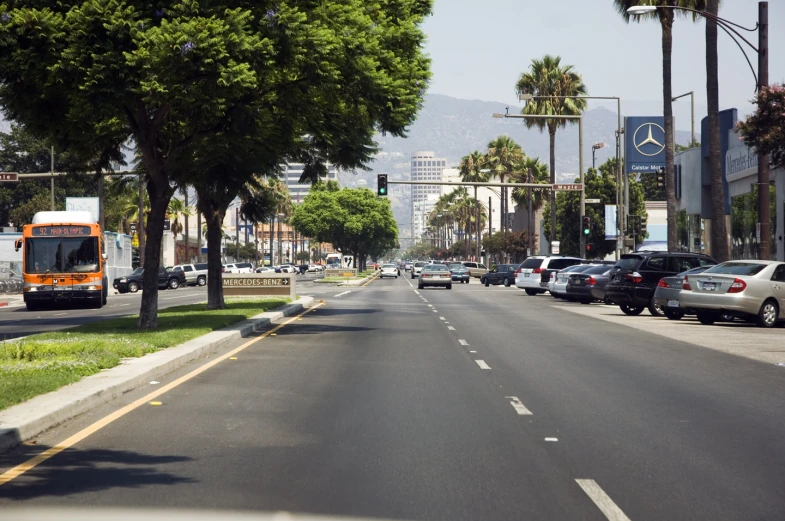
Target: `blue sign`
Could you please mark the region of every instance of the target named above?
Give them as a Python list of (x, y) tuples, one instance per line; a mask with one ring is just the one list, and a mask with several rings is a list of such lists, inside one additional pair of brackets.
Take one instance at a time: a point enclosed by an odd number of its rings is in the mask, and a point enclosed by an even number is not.
[(665, 142), (664, 117), (625, 117), (625, 160), (627, 173), (636, 173), (655, 172), (665, 167)]

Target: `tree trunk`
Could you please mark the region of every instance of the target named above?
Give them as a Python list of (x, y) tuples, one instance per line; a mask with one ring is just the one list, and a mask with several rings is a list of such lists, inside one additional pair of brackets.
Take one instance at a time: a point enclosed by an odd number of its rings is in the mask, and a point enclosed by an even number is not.
[(196, 203), (197, 221), (197, 262), (201, 262), (201, 256), (202, 234), (202, 225), (201, 221), (202, 215), (201, 211), (199, 210), (199, 206), (198, 195), (197, 197)]
[(667, 242), (669, 251), (676, 251), (677, 246), (676, 210), (674, 172), (674, 137), (672, 103), (672, 67), (671, 69), (673, 11), (669, 9), (660, 9), (660, 18), (662, 29), (663, 103), (665, 142), (665, 178), (667, 221)]
[(277, 223), (277, 228), (278, 250), (278, 264), (280, 265), (282, 262), (282, 241), (281, 220), (281, 216), (278, 216)]
[(144, 231), (146, 238), (144, 252), (143, 290), (139, 317), (136, 324), (139, 329), (152, 329), (158, 327), (158, 271), (161, 259), (161, 250), (165, 219), (169, 201), (175, 191), (165, 183), (156, 183), (151, 180), (148, 184), (148, 194), (151, 206), (147, 221), (147, 225)]
[[(550, 242), (548, 252), (553, 253), (552, 244), (555, 239), (556, 241), (556, 194), (555, 190), (550, 190), (550, 214), (551, 228), (549, 240)], [(550, 180), (551, 184), (556, 184), (555, 161), (555, 139), (556, 129), (549, 128), (550, 166)]]
[[(717, 22), (706, 16), (706, 57), (707, 79), (708, 125), (709, 166), (711, 182), (712, 228), (711, 238), (712, 242), (711, 254), (719, 262), (729, 261), (728, 241), (725, 214), (724, 189), (722, 175), (722, 160), (720, 156), (720, 138), (718, 68), (717, 34)], [(718, 11), (718, 0), (707, 0), (707, 12), (716, 17)]]
[(208, 266), (207, 283), (208, 300), (207, 309), (209, 310), (226, 308), (222, 288), (222, 270), (221, 253), (222, 225), (225, 215), (225, 209), (204, 208), (205, 219), (207, 226), (207, 262)]
[(99, 225), (102, 232), (106, 231), (105, 224), (105, 207), (104, 200), (105, 196), (104, 191), (105, 186), (104, 183), (104, 177), (103, 173), (102, 168), (98, 168), (96, 173), (97, 177), (97, 192), (99, 203)]
[(189, 217), (188, 213), (189, 209), (189, 201), (188, 192), (186, 187), (184, 195), (184, 200), (186, 209), (186, 213), (184, 215), (184, 225), (185, 223), (184, 232), (185, 260), (185, 264), (191, 263), (190, 247), (189, 240)]
[(140, 173), (139, 178), (138, 211), (138, 219), (137, 228), (139, 236), (139, 256), (140, 266), (144, 266), (145, 264), (146, 238), (144, 212), (144, 198), (145, 180), (144, 178)]

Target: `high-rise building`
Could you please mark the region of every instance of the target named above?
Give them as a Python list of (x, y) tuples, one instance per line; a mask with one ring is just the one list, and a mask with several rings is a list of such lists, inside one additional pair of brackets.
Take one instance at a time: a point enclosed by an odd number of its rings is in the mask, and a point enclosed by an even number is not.
[[(292, 199), (292, 202), (296, 204), (301, 203), (310, 190), (311, 186), (310, 182), (301, 183), (300, 178), (303, 172), (304, 164), (290, 164), (282, 166), (283, 172), (283, 180), (287, 187)], [(326, 181), (336, 181), (340, 186), (341, 182), (338, 169), (332, 165), (328, 165), (328, 169), (327, 176), (321, 180)]]
[[(410, 168), (411, 176), (411, 181), (441, 181), (442, 177), (442, 171), (446, 168), (447, 160), (444, 158), (436, 158), (434, 151), (418, 151), (411, 154), (411, 164)], [(412, 235), (415, 240), (421, 236), (422, 227), (418, 225), (418, 219), (415, 215), (415, 207), (416, 203), (428, 200), (430, 195), (437, 198), (442, 194), (439, 185), (411, 185), (411, 197)], [(419, 216), (420, 222), (423, 218)]]

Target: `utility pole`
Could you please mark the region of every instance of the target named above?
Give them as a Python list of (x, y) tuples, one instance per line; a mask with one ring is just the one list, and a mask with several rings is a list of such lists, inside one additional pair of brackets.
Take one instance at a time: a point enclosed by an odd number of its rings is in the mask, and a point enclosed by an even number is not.
[[(529, 192), (527, 228), (527, 257), (533, 255), (534, 251), (533, 230), (534, 230), (533, 221), (533, 189), (529, 187), (528, 192)], [(532, 183), (533, 181), (532, 168), (527, 168), (527, 182)]]
[(234, 258), (235, 256), (235, 262), (239, 261), (240, 234), (239, 225), (240, 227), (239, 205), (235, 210), (236, 229), (235, 244), (236, 248)]
[(51, 146), (50, 153), (50, 169), (51, 177), (50, 181), (51, 187), (51, 210), (54, 211), (56, 210), (55, 203), (55, 195), (54, 172), (54, 146)]
[[(767, 260), (771, 259), (770, 250), (770, 194), (769, 155), (758, 152), (758, 217), (760, 233), (760, 239), (758, 245), (758, 256), (760, 260)], [(759, 36), (758, 49), (758, 92), (768, 86), (768, 56), (769, 52), (768, 45), (768, 1), (760, 1), (759, 6), (759, 25), (758, 32)]]

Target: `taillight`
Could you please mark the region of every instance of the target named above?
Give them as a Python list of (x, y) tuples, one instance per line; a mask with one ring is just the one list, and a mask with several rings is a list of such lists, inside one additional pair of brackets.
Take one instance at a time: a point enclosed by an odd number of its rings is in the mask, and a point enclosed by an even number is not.
[(553, 272), (550, 274), (550, 278), (551, 280), (555, 279), (556, 275), (555, 272)]
[(682, 286), (682, 290), (689, 290), (691, 291), (692, 289), (689, 282), (688, 277), (689, 276), (685, 276), (683, 280)]
[(664, 281), (664, 279), (660, 279), (660, 280), (658, 283), (658, 287), (667, 288), (671, 287), (669, 285), (669, 284)]
[(544, 270), (541, 268), (534, 268), (532, 271), (532, 273), (539, 274), (543, 272)]
[(728, 293), (737, 293), (741, 292), (745, 290), (747, 286), (744, 280), (737, 278), (736, 277), (734, 281), (728, 290)]
[(633, 283), (638, 283), (642, 282), (642, 277), (638, 272), (634, 272), (630, 274), (627, 274), (625, 277)]
[(598, 282), (591, 276), (584, 282), (588, 285), (594, 285)]
[(518, 268), (515, 273), (516, 275), (522, 273), (522, 268)]

